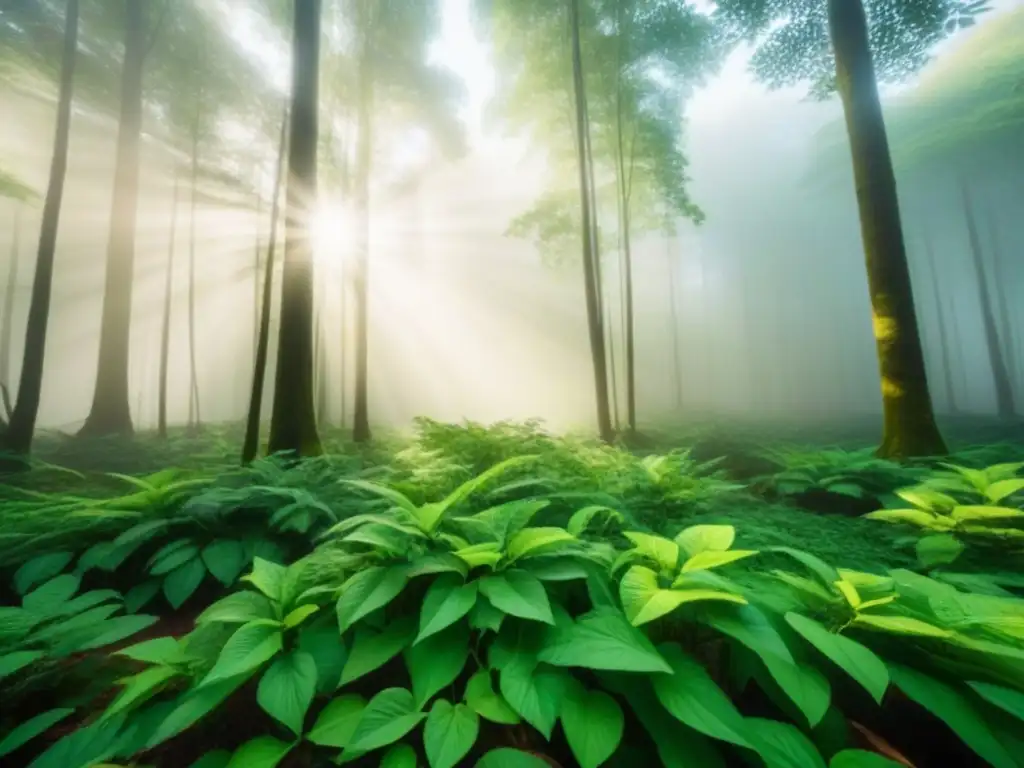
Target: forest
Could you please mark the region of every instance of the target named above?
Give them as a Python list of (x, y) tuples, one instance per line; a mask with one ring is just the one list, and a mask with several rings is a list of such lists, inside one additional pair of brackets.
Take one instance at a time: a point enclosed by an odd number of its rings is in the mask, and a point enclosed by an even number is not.
[(1024, 250), (1024, 9), (1017, 0), (0, 0), (0, 764), (14, 768), (546, 768), (654, 766), (673, 768), (1024, 768)]

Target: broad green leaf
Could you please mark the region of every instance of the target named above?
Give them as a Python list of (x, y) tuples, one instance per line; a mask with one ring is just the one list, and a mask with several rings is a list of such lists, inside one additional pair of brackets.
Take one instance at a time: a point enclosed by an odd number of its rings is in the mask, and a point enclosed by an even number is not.
[(675, 537), (675, 543), (691, 558), (701, 553), (708, 552), (724, 552), (732, 547), (735, 539), (735, 528), (730, 525), (712, 525), (705, 524), (687, 527)]
[(158, 693), (161, 688), (170, 680), (180, 674), (176, 669), (163, 666), (154, 666), (121, 681), (124, 685), (122, 691), (104, 712), (102, 718), (107, 719), (137, 706)]
[(215, 709), (248, 679), (248, 675), (239, 675), (195, 688), (182, 695), (177, 705), (163, 721), (146, 744), (147, 748), (152, 748), (166, 741), (190, 727)]
[(203, 561), (198, 557), (194, 557), (165, 576), (163, 583), (163, 592), (169, 604), (175, 609), (180, 608), (202, 583), (206, 573), (206, 567)]
[(916, 670), (896, 664), (889, 664), (893, 682), (904, 694), (947, 724), (960, 738), (967, 745), (994, 768), (1016, 768), (1020, 765), (999, 741), (990, 729), (983, 714), (976, 710), (969, 700), (952, 687)]
[(894, 492), (897, 496), (915, 507), (930, 512), (934, 512), (938, 510), (949, 510), (957, 504), (957, 499), (933, 489), (922, 486), (898, 489)]
[(564, 670), (548, 667), (538, 666), (529, 659), (518, 657), (499, 671), (499, 686), (502, 696), (515, 711), (549, 740), (560, 711), (568, 677)]
[(863, 603), (862, 599), (855, 586), (850, 582), (843, 579), (839, 579), (833, 584), (837, 589), (849, 605), (855, 610)]
[(510, 615), (526, 619), (555, 624), (546, 590), (542, 582), (534, 576), (523, 570), (513, 569), (502, 573), (484, 576), (478, 582), (480, 592), (498, 609)]
[(462, 621), (416, 644), (405, 650), (404, 654), (411, 681), (413, 694), (418, 708), (422, 708), (431, 697), (455, 681), (464, 668), (470, 652), (470, 634), (468, 626)]
[(257, 691), (257, 701), (263, 710), (298, 736), (302, 734), (304, 720), (316, 690), (317, 680), (317, 669), (314, 659), (310, 654), (300, 651), (294, 651), (278, 657), (262, 676)]
[(480, 669), (468, 681), (465, 692), (465, 701), (467, 705), (482, 717), (492, 722), (507, 725), (517, 725), (521, 720), (519, 716), (499, 693), (495, 692), (493, 688), (490, 673), (487, 669)]
[(671, 715), (689, 727), (705, 735), (743, 747), (754, 748), (747, 737), (743, 718), (726, 695), (708, 674), (702, 666), (675, 644), (662, 644), (659, 650), (670, 666), (673, 674), (654, 676), (652, 680), (657, 698)]
[(421, 722), (427, 715), (417, 711), (412, 693), (402, 688), (389, 688), (378, 693), (368, 702), (350, 739), (347, 749), (352, 751), (365, 752), (387, 746), (401, 739)]
[(176, 569), (194, 559), (200, 559), (200, 549), (189, 540), (185, 540), (184, 544), (165, 554), (155, 557), (149, 570), (149, 575), (158, 576), (166, 574)]
[(624, 519), (621, 513), (610, 507), (599, 505), (590, 505), (582, 508), (576, 511), (570, 518), (567, 524), (566, 528), (570, 534), (577, 537), (581, 535), (590, 525), (593, 520), (599, 515), (611, 520), (621, 521)]
[(603, 691), (587, 690), (580, 684), (574, 681), (563, 701), (560, 717), (565, 735), (574, 757), (581, 768), (597, 768), (610, 758), (621, 742), (624, 730), (624, 714), (615, 699)]
[(464, 579), (456, 574), (444, 574), (436, 579), (427, 590), (420, 615), (419, 630), (416, 642), (420, 642), (426, 638), (446, 628), (466, 615), (477, 602), (477, 582), (465, 583)]
[(297, 648), (311, 655), (315, 660), (318, 676), (317, 691), (322, 694), (332, 694), (340, 684), (341, 675), (347, 658), (347, 649), (333, 622), (328, 624), (320, 621), (302, 626), (298, 631)]
[(22, 604), (25, 609), (40, 614), (51, 614), (55, 612), (77, 592), (80, 584), (80, 577), (72, 574), (65, 574), (54, 577), (24, 596)]
[(439, 503), (425, 506), (419, 513), (426, 531), (433, 531), (441, 521), (447, 511), (461, 503), (491, 480), (508, 470), (536, 460), (536, 456), (523, 455), (510, 458), (502, 461), (462, 484)]
[(579, 618), (571, 624), (559, 625), (548, 632), (544, 646), (537, 655), (538, 660), (555, 666), (568, 667), (580, 667), (598, 670), (657, 673), (671, 673), (671, 668), (643, 633), (631, 625), (618, 610), (605, 608), (593, 611)]
[(341, 684), (345, 685), (379, 668), (396, 656), (412, 643), (416, 633), (416, 621), (411, 617), (402, 617), (391, 623), (380, 633), (365, 627), (357, 628), (349, 654), (342, 672)]
[(878, 754), (862, 750), (848, 749), (837, 753), (832, 758), (829, 764), (829, 768), (901, 768), (901, 764), (884, 757)]
[(1024, 478), (1009, 478), (994, 482), (986, 489), (985, 494), (989, 501), (993, 503), (997, 503), (1014, 494), (1024, 490)]
[(785, 616), (787, 623), (819, 651), (827, 657), (863, 686), (879, 704), (882, 700), (889, 683), (889, 676), (884, 663), (870, 650), (852, 639), (830, 632), (823, 626), (814, 620), (789, 611)]
[(678, 544), (669, 539), (654, 535), (636, 532), (626, 532), (622, 534), (633, 544), (635, 554), (649, 559), (657, 563), (660, 568), (670, 571), (675, 571), (678, 566), (680, 557), (680, 548)]
[(488, 600), (478, 600), (469, 614), (469, 621), (471, 628), (481, 631), (487, 630), (497, 633), (500, 629), (505, 618), (506, 614), (496, 608)]
[(543, 555), (532, 559), (522, 565), (532, 574), (542, 581), (569, 581), (586, 579), (589, 574), (588, 569), (578, 560), (563, 555), (549, 556)]
[(798, 561), (814, 574), (823, 585), (830, 585), (841, 578), (836, 569), (819, 558), (801, 550), (788, 547), (781, 546), (779, 547), (772, 547), (768, 550), (786, 555)]
[(36, 557), (24, 563), (18, 568), (13, 577), (15, 591), (20, 595), (24, 595), (37, 586), (58, 576), (72, 560), (74, 556), (71, 552), (58, 551)]
[(291, 611), (283, 620), (282, 624), (285, 629), (290, 629), (298, 626), (311, 616), (319, 611), (319, 606), (312, 604), (306, 604), (298, 607)]
[(343, 633), (363, 617), (385, 606), (401, 593), (407, 582), (407, 569), (401, 565), (394, 566), (377, 566), (358, 572), (346, 581), (337, 603), (337, 613), (340, 631)]
[(124, 600), (125, 612), (135, 614), (151, 601), (156, 595), (160, 593), (162, 586), (162, 579), (152, 578), (141, 582), (132, 587), (125, 595)]
[(382, 485), (368, 481), (344, 479), (340, 481), (342, 484), (376, 495), (389, 501), (395, 506), (412, 515), (416, 515), (418, 508), (408, 497), (398, 491)]
[(909, 524), (928, 529), (947, 529), (951, 526), (945, 524), (940, 516), (920, 509), (884, 509), (865, 514), (865, 518), (887, 522)]
[(44, 651), (14, 651), (0, 656), (0, 679), (11, 675), (45, 656)]
[(923, 537), (917, 541), (915, 549), (919, 563), (925, 568), (931, 568), (937, 565), (944, 565), (954, 562), (964, 550), (964, 544), (951, 534), (935, 534)]
[(226, 768), (275, 768), (291, 750), (295, 745), (264, 735), (248, 741), (236, 750)]
[(482, 566), (493, 566), (501, 560), (503, 555), (499, 544), (492, 542), (484, 542), (457, 549), (453, 554), (468, 565), (471, 569)]
[(262, 594), (250, 591), (240, 591), (232, 594), (212, 604), (195, 619), (197, 624), (211, 623), (242, 624), (261, 619), (273, 620), (275, 616), (274, 607), (270, 600)]
[(286, 567), (279, 564), (256, 556), (253, 561), (253, 571), (242, 579), (252, 584), (270, 600), (280, 603), (283, 599), (283, 586), (287, 571)]
[(380, 768), (417, 768), (418, 764), (417, 754), (413, 748), (407, 744), (396, 744), (387, 751), (381, 760), (380, 764)]
[(1020, 720), (1024, 720), (1024, 694), (1019, 691), (985, 682), (972, 681), (967, 684), (985, 700), (1011, 714)]
[(170, 665), (184, 662), (187, 658), (181, 648), (177, 639), (173, 637), (160, 637), (141, 642), (115, 652), (116, 655), (151, 664), (161, 664)]
[(46, 731), (57, 723), (65, 719), (75, 711), (73, 708), (58, 708), (43, 712), (19, 724), (5, 735), (0, 742), (0, 757), (6, 756)]
[(311, 742), (320, 746), (332, 747), (346, 749), (366, 706), (366, 702), (361, 696), (354, 694), (346, 694), (332, 700), (321, 712), (314, 725), (305, 738)]
[(737, 550), (721, 551), (707, 550), (694, 555), (684, 562), (681, 571), (686, 572), (713, 569), (730, 563), (756, 555), (758, 551), (746, 550)]
[(277, 623), (266, 620), (256, 620), (242, 626), (228, 639), (214, 665), (201, 684), (205, 686), (215, 682), (252, 672), (283, 650), (281, 628)]
[(704, 601), (722, 601), (745, 604), (746, 600), (740, 596), (724, 591), (704, 589), (664, 589), (659, 586), (658, 575), (652, 570), (643, 566), (632, 566), (624, 575), (620, 584), (620, 598), (627, 617), (634, 626), (639, 626), (667, 615), (684, 603)]
[(131, 636), (156, 623), (158, 617), (145, 615), (134, 615), (130, 616), (117, 616), (106, 620), (98, 627), (99, 631), (88, 640), (83, 642), (75, 642), (75, 652), (81, 652), (104, 647), (118, 642)]
[(859, 613), (854, 621), (854, 626), (908, 636), (919, 636), (945, 638), (953, 635), (952, 631), (932, 625), (920, 620), (911, 617), (901, 616), (889, 616), (865, 613)]
[(204, 547), (201, 554), (202, 559), (210, 573), (219, 581), (226, 586), (231, 586), (237, 581), (247, 562), (245, 549), (240, 541), (229, 539), (221, 539), (213, 542)]
[(1024, 511), (1009, 507), (974, 505), (962, 505), (954, 508), (951, 513), (952, 518), (957, 521), (998, 520), (1024, 517)]
[(226, 768), (231, 758), (231, 753), (226, 750), (216, 750), (205, 754), (189, 767), (192, 768)]
[(532, 754), (512, 748), (504, 747), (490, 750), (476, 763), (475, 768), (550, 768), (550, 763)]
[(798, 729), (790, 724), (767, 719), (755, 718), (747, 718), (745, 722), (746, 732), (755, 749), (764, 760), (767, 768), (826, 768), (826, 763), (813, 743)]
[(575, 537), (564, 529), (556, 527), (535, 527), (524, 529), (514, 534), (507, 544), (506, 551), (509, 561), (514, 561), (529, 555), (536, 555), (557, 545), (576, 541)]
[(464, 704), (453, 705), (444, 699), (439, 699), (434, 704), (426, 720), (423, 737), (425, 753), (431, 768), (453, 768), (460, 763), (476, 742), (480, 726), (478, 714)]

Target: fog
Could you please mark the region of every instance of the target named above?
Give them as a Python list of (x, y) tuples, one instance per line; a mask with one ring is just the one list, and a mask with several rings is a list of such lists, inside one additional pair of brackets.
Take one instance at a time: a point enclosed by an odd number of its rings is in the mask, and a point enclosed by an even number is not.
[[(687, 146), (695, 200), (708, 216), (701, 227), (683, 224), (677, 237), (643, 236), (634, 248), (639, 419), (643, 424), (712, 413), (821, 419), (880, 412), (879, 384), (855, 198), (848, 157), (821, 172), (822, 131), (842, 117), (838, 102), (808, 102), (799, 91), (768, 92), (745, 77), (742, 50), (691, 104)], [(543, 264), (532, 243), (505, 236), (506, 227), (544, 190), (547, 159), (541, 150), (515, 138), (485, 135), (463, 161), (436, 165), (413, 192), (374, 201), (370, 274), (370, 405), (373, 424), (402, 427), (418, 414), (447, 420), (539, 417), (555, 428), (590, 426), (595, 410), (581, 271), (576, 262), (556, 268)], [(933, 247), (940, 297), (951, 323), (954, 396), (960, 410), (989, 414), (996, 406), (957, 174), (972, 188), (984, 248), (1002, 255), (998, 281), (1006, 296), (1020, 297), (1024, 288), (1024, 154), (1023, 150), (982, 157), (952, 157), (940, 172), (900, 174), (900, 193), (933, 394), (940, 413), (952, 406), (941, 371), (942, 351), (926, 243)], [(113, 120), (79, 113), (75, 117), (59, 239), (40, 427), (72, 430), (83, 422), (93, 395), (116, 130)], [(257, 229), (266, 245), (267, 215), (257, 219), (252, 209), (200, 203), (196, 214), (197, 362), (203, 420), (240, 420), (247, 408), (253, 356), (254, 264)], [(173, 193), (172, 157), (154, 140), (144, 149), (137, 243), (130, 385), (136, 427), (152, 427), (156, 420), (158, 348)], [(351, 340), (341, 333), (344, 294), (340, 277), (348, 240), (340, 210), (337, 232), (320, 240), (317, 287), (323, 345), (330, 357), (328, 421), (337, 422), (344, 407), (350, 410)], [(0, 166), (44, 191), (53, 129), (54, 105), (6, 85), (0, 93)], [(170, 419), (184, 423), (188, 413), (187, 286), (189, 216), (187, 200), (179, 212), (171, 335)], [(16, 382), (37, 241), (40, 205), (21, 209), (12, 378)], [(621, 316), (614, 254), (608, 254), (607, 271), (616, 363), (621, 367)], [(1023, 303), (1016, 300), (1008, 308), (1018, 347), (1010, 349), (1017, 386), (1024, 380)], [(7, 264), (7, 223), (0, 227), (0, 263)], [(3, 219), (14, 221), (15, 205), (1, 201)]]

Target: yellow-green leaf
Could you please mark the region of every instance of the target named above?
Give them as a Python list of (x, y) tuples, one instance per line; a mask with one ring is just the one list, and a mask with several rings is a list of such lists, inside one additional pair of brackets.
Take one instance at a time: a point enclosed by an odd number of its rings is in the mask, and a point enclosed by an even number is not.
[(941, 529), (951, 527), (950, 525), (944, 525), (944, 521), (938, 516), (926, 511), (918, 509), (885, 509), (866, 514), (866, 518), (887, 522), (908, 524), (930, 529)]
[(737, 550), (719, 551), (708, 550), (698, 553), (689, 558), (682, 566), (683, 572), (713, 569), (757, 554), (757, 551), (747, 550)]
[(627, 532), (623, 535), (633, 543), (636, 553), (643, 557), (649, 558), (658, 564), (661, 568), (672, 571), (676, 570), (680, 557), (680, 549), (679, 545), (668, 539), (658, 536), (636, 532)]
[(735, 528), (730, 525), (721, 525), (703, 524), (688, 527), (678, 534), (675, 539), (675, 543), (680, 547), (691, 557), (705, 551), (723, 552), (729, 549), (735, 541)]
[(702, 601), (722, 601), (745, 604), (746, 600), (740, 596), (723, 591), (707, 589), (664, 589), (659, 586), (657, 574), (652, 570), (643, 566), (633, 566), (626, 572), (620, 584), (620, 597), (627, 617), (633, 626), (639, 626), (668, 614), (684, 603)]
[(862, 601), (860, 596), (855, 586), (851, 583), (843, 579), (834, 582), (834, 586), (839, 590), (850, 606), (856, 609), (861, 605)]
[(1010, 496), (1024, 489), (1024, 478), (1009, 478), (992, 483), (986, 490), (985, 495), (992, 503), (997, 503)]
[(319, 606), (311, 604), (307, 604), (299, 607), (290, 612), (283, 620), (283, 626), (286, 628), (292, 628), (297, 626), (310, 616), (319, 610)]
[(487, 565), (492, 566), (501, 560), (502, 555), (499, 544), (492, 542), (486, 542), (480, 544), (472, 545), (465, 547), (454, 552), (454, 555), (463, 561), (471, 568)]
[(575, 541), (574, 537), (564, 529), (557, 527), (536, 527), (523, 529), (512, 536), (507, 545), (507, 554), (509, 559), (513, 561), (530, 554), (536, 554), (538, 550), (545, 550), (556, 544)]
[(886, 616), (860, 613), (854, 620), (854, 625), (902, 635), (909, 635), (944, 638), (952, 636), (952, 632), (910, 617), (900, 616)]
[(975, 505), (962, 505), (954, 508), (951, 514), (954, 520), (961, 521), (995, 520), (1024, 517), (1024, 511), (1010, 507)]

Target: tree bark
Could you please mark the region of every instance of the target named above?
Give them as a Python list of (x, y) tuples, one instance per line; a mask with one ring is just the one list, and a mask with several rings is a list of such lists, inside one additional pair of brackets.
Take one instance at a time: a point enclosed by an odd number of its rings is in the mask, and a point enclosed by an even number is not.
[(20, 239), (20, 206), (14, 214), (7, 278), (4, 294), (2, 313), (0, 320), (0, 389), (3, 402), (3, 418), (9, 418), (12, 410), (11, 398), (16, 396), (16, 392), (11, 392), (11, 351), (13, 331), (14, 309), (17, 296), (17, 282), (19, 278), (19, 266), (21, 246)]
[(191, 191), (189, 225), (188, 300), (189, 389), (188, 429), (196, 433), (201, 427), (201, 418), (196, 349), (196, 220), (198, 189), (200, 126), (202, 106), (202, 88), (198, 68), (196, 74), (196, 98), (195, 111), (192, 126), (191, 167)]
[(282, 295), (277, 364), (269, 443), (270, 453), (287, 452), (300, 456), (319, 455), (322, 451), (316, 424), (313, 389), (313, 268), (310, 220), (315, 204), (317, 185), (318, 104), (321, 0), (296, 0), (294, 4), (294, 25), (288, 180), (286, 196), (286, 235), (282, 282)]
[(91, 410), (81, 430), (80, 435), (133, 434), (133, 429), (128, 388), (131, 320), (143, 102), (143, 72), (146, 50), (146, 0), (126, 0), (125, 47), (122, 76), (120, 112), (102, 314), (96, 383)]
[(961, 181), (961, 190), (972, 261), (976, 276), (983, 327), (995, 391), (997, 412), (1000, 417), (1010, 418), (1016, 415), (1011, 376), (1000, 343), (993, 304), (983, 260), (982, 248), (968, 189), (965, 183)]
[(40, 403), (51, 298), (56, 246), (67, 166), (79, 21), (79, 0), (68, 0), (65, 15), (65, 27), (55, 133), (47, 191), (44, 203), (32, 291), (28, 315), (17, 399), (3, 442), (8, 450), (24, 455), (30, 452)]
[(167, 414), (171, 310), (173, 291), (173, 274), (179, 198), (179, 181), (176, 173), (174, 187), (165, 282), (164, 299), (161, 330), (158, 395), (158, 435), (162, 438), (167, 438)]
[(678, 310), (678, 290), (677, 255), (674, 251), (672, 238), (668, 236), (666, 254), (668, 259), (671, 329), (671, 334), (673, 350), (673, 364), (675, 391), (675, 401), (676, 409), (681, 411), (683, 406), (683, 393), (682, 382), (683, 376), (680, 343), (680, 324)]
[(356, 244), (352, 274), (355, 319), (353, 426), (352, 437), (356, 443), (365, 443), (371, 439), (368, 408), (368, 280), (370, 238), (370, 192), (369, 187), (372, 159), (372, 114), (374, 98), (370, 58), (371, 21), (364, 17), (359, 24), (363, 38), (359, 64), (359, 93), (355, 183), (355, 212)]
[(247, 413), (245, 437), (243, 441), (242, 464), (248, 464), (256, 458), (259, 448), (263, 393), (266, 375), (273, 293), (273, 275), (279, 216), (280, 196), (287, 148), (288, 112), (286, 108), (283, 115), (278, 146), (278, 156), (272, 191), (270, 231), (268, 237), (267, 256), (262, 275), (262, 296), (249, 407)]
[(925, 251), (931, 279), (931, 285), (935, 304), (940, 346), (942, 357), (941, 362), (949, 412), (954, 415), (958, 414), (959, 410), (952, 372), (952, 357), (950, 341), (946, 323), (945, 308), (939, 286), (938, 271), (934, 256), (934, 252), (930, 241), (925, 240)]
[(588, 328), (594, 372), (598, 427), (600, 438), (608, 443), (614, 440), (608, 389), (608, 374), (603, 325), (600, 310), (600, 286), (597, 280), (595, 264), (595, 215), (592, 195), (593, 181), (590, 177), (590, 142), (581, 48), (579, 0), (569, 0), (576, 129), (581, 206), (583, 253), (583, 261)]
[(869, 44), (867, 22), (862, 0), (828, 0), (828, 18), (836, 65), (836, 83), (842, 101), (850, 143), (880, 374), (884, 421), (879, 456), (891, 458), (944, 454), (948, 451), (935, 422), (914, 307), (914, 300), (901, 224), (896, 182)]

